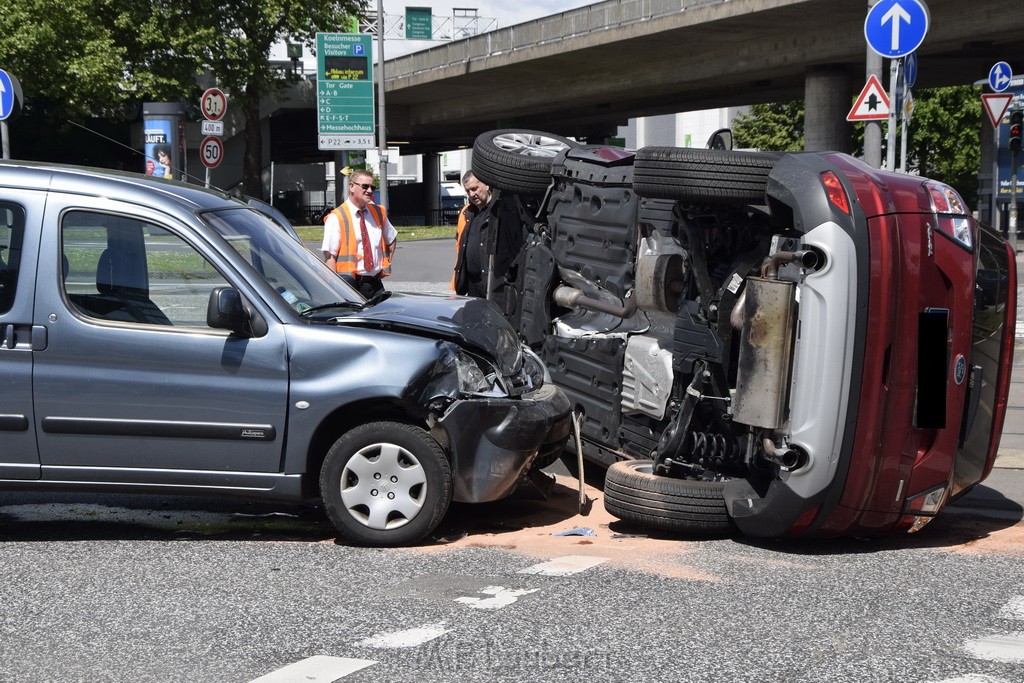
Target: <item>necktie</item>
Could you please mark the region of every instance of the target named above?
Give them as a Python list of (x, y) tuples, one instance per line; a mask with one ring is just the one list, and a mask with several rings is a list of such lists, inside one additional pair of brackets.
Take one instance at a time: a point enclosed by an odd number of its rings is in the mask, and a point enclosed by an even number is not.
[(363, 256), (363, 268), (364, 274), (369, 274), (373, 269), (373, 261), (372, 248), (367, 227), (364, 216), (366, 208), (359, 210), (359, 220), (361, 233)]

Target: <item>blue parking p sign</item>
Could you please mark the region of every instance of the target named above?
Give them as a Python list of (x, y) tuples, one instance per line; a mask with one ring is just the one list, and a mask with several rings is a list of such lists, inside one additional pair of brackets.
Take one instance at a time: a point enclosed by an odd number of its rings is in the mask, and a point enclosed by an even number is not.
[(922, 0), (880, 0), (869, 10), (864, 27), (864, 33), (869, 46), (872, 50), (884, 57), (891, 58), (899, 58), (914, 52), (923, 41), (929, 27), (929, 14)]
[(11, 114), (14, 108), (15, 100), (15, 90), (14, 85), (10, 76), (7, 72), (0, 70), (0, 120), (6, 120)]

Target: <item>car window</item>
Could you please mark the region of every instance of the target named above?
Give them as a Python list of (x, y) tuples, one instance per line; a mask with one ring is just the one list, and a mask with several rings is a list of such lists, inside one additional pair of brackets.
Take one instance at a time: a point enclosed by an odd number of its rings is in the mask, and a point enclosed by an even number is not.
[(178, 235), (160, 226), (136, 218), (86, 211), (70, 211), (63, 216), (61, 228), (65, 291), (68, 299), (81, 314), (98, 319), (133, 323), (207, 329), (206, 316), (210, 290), (229, 284), (206, 258)]
[(264, 281), (295, 310), (300, 313), (316, 307), (335, 302), (361, 302), (362, 297), (297, 241), (291, 238), (265, 215), (250, 209), (228, 209), (207, 212), (200, 215), (252, 268), (255, 275)]
[(0, 313), (8, 312), (13, 304), (17, 284), (19, 267), (25, 228), (25, 212), (20, 206), (5, 202), (0, 202)]

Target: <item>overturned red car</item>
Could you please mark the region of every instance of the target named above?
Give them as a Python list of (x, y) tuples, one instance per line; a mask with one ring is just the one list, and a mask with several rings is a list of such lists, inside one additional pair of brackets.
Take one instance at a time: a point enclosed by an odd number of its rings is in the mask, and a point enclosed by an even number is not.
[(605, 505), (615, 516), (649, 528), (689, 533), (721, 533), (734, 528), (751, 536), (877, 535), (919, 529), (946, 505), (986, 478), (994, 463), (1007, 404), (1017, 307), (1015, 257), (1004, 238), (976, 221), (955, 189), (927, 178), (884, 172), (842, 153), (764, 153), (652, 146), (635, 151), (585, 145), (538, 131), (500, 130), (479, 136), (474, 147), (474, 171), (481, 180), (502, 191), (503, 216), (516, 215), (524, 244), (495, 296), (527, 342), (536, 348), (580, 417), (579, 446), (585, 459), (606, 467)]

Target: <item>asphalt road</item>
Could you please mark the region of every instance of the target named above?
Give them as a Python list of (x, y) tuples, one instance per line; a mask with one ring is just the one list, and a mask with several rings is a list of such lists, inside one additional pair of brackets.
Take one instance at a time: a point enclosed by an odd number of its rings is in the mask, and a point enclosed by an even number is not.
[[(561, 475), (548, 502), (522, 495), (485, 506), (454, 505), (438, 531), (420, 548), (380, 550), (340, 546), (322, 512), (315, 507), (162, 496), (0, 493), (0, 681), (300, 683), (383, 681), (883, 681), (951, 683), (1019, 683), (1024, 677), (1024, 500), (1020, 456), (1022, 419), (1009, 417), (997, 468), (990, 478), (915, 535), (878, 540), (758, 541), (735, 536), (668, 539), (630, 528), (604, 512), (597, 479), (584, 490), (588, 503), (581, 512), (573, 481)], [(401, 245), (389, 289), (444, 293), (452, 253), (450, 240)], [(1019, 343), (1011, 411), (1024, 407)]]

